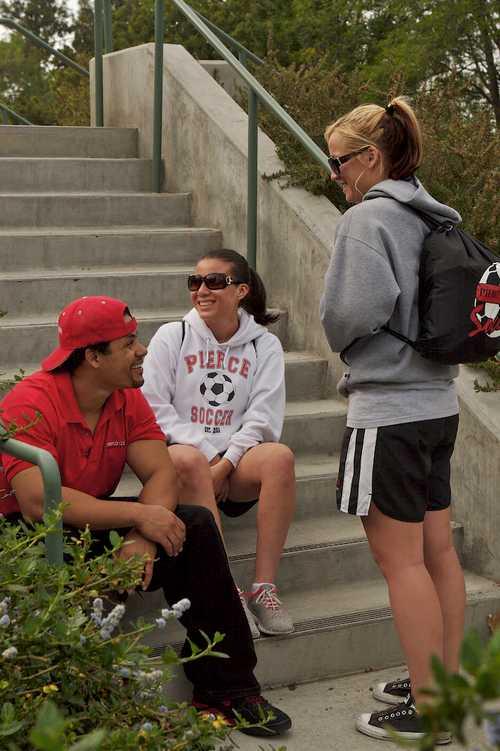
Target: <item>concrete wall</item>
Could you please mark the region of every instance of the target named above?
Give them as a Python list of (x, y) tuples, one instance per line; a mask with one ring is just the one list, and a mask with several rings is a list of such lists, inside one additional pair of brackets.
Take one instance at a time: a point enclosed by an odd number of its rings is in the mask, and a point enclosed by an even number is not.
[(459, 432), (452, 463), (452, 481), (454, 497), (454, 519), (464, 525), (464, 562), (467, 568), (495, 579), (500, 583), (500, 400), (498, 392), (478, 393), (474, 390), (474, 379), (482, 380), (477, 371), (462, 366), (457, 383), (461, 411)]
[[(165, 188), (169, 191), (191, 191), (193, 219), (195, 225), (217, 227), (223, 231), (224, 245), (246, 252), (247, 138), (247, 118), (245, 113), (207, 71), (180, 45), (164, 45), (164, 123), (163, 154), (165, 162)], [(264, 278), (271, 303), (286, 309), (289, 314), (289, 348), (314, 351), (328, 357), (330, 364), (330, 383), (334, 381), (343, 369), (339, 359), (330, 352), (319, 323), (318, 306), (336, 224), (340, 214), (326, 198), (314, 196), (299, 188), (282, 188), (277, 180), (269, 181), (263, 177), (282, 170), (284, 164), (276, 157), (274, 143), (259, 131), (258, 240), (257, 268)], [(152, 137), (152, 91), (154, 44), (148, 44), (108, 55), (104, 57), (105, 126), (139, 127), (139, 157), (150, 157)]]
[(241, 90), (245, 90), (246, 86), (241, 80), (238, 74), (231, 65), (224, 60), (198, 60), (199, 63), (205, 71), (209, 73), (219, 85), (223, 87), (226, 92), (234, 99), (235, 99)]

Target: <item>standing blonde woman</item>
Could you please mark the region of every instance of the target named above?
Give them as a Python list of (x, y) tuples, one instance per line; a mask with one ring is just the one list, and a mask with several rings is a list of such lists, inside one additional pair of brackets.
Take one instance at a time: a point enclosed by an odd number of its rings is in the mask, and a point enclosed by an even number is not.
[[(459, 649), (463, 632), (465, 594), (463, 574), (452, 541), (450, 518), (450, 465), (458, 424), (458, 406), (454, 383), (457, 368), (428, 362), (409, 346), (381, 330), (385, 324), (414, 341), (418, 332), (418, 275), (423, 242), (429, 230), (417, 210), (439, 221), (460, 222), (458, 212), (434, 199), (414, 175), (422, 156), (421, 134), (415, 114), (405, 99), (396, 98), (385, 108), (375, 105), (362, 105), (329, 125), (325, 134), (330, 154), (331, 178), (341, 187), (348, 202), (354, 204), (340, 220), (321, 302), (321, 319), (332, 351), (342, 352), (349, 368), (338, 388), (349, 400), (347, 424), (342, 451), (337, 501), (340, 511), (360, 516), (374, 557), (387, 582), (394, 619), (409, 670), (409, 678), (376, 686), (374, 697), (395, 706), (357, 718), (357, 730), (376, 738), (388, 738), (387, 725), (413, 740), (423, 733), (418, 709), (423, 687), (431, 685), (430, 657), (437, 654), (450, 670), (457, 670)], [(450, 743), (450, 734), (442, 733), (437, 742)]]

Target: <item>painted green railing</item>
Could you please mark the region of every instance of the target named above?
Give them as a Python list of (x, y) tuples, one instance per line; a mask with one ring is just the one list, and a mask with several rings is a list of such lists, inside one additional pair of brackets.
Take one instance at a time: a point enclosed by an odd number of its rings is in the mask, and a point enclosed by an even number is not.
[[(88, 71), (77, 63), (69, 58), (13, 19), (7, 16), (0, 16), (0, 25), (4, 26), (19, 33), (35, 45), (49, 52), (64, 63), (64, 65), (72, 68), (85, 77), (89, 76)], [(24, 125), (32, 125), (31, 122), (4, 104), (0, 102), (0, 111), (3, 117), (3, 122), (7, 125), (9, 117), (14, 120)]]
[[(11, 437), (0, 423), (0, 453), (5, 453), (24, 460), (39, 467), (42, 474), (44, 490), (44, 517), (50, 512), (57, 508), (61, 501), (61, 483), (59, 469), (57, 463), (49, 452), (22, 442)], [(46, 553), (49, 563), (56, 565), (63, 565), (63, 549), (62, 522), (60, 522), (57, 530), (48, 533), (46, 537)]]
[[(174, 4), (204, 38), (236, 72), (241, 80), (245, 83), (248, 91), (248, 162), (247, 185), (247, 259), (254, 268), (256, 263), (257, 232), (258, 122), (257, 115), (259, 103), (271, 111), (304, 147), (315, 160), (329, 173), (327, 157), (318, 146), (245, 67), (248, 61), (258, 64), (264, 62), (246, 48), (193, 9), (183, 0), (171, 0)], [(161, 151), (163, 120), (163, 60), (165, 29), (165, 0), (155, 0), (155, 41), (153, 126), (152, 167), (153, 171), (152, 182), (154, 192), (161, 192), (162, 182), (162, 155)], [(107, 51), (112, 51), (111, 18), (111, 0), (95, 0), (95, 97), (96, 125), (103, 125), (103, 40), (109, 39), (105, 42)], [(236, 50), (237, 58), (227, 45)]]
[(0, 111), (2, 114), (2, 119), (4, 124), (9, 124), (9, 118), (10, 118), (24, 125), (32, 125), (32, 123), (28, 120), (15, 111), (10, 108), (6, 105), (0, 102)]

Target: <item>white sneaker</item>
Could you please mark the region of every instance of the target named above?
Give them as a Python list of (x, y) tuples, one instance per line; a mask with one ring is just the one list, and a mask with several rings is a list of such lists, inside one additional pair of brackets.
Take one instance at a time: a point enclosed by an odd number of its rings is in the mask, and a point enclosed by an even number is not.
[(289, 634), (294, 631), (294, 625), (289, 615), (278, 596), (276, 586), (272, 584), (263, 584), (257, 591), (250, 594), (248, 598), (248, 606), (256, 620), (259, 629), (262, 633), (270, 635), (276, 635)]
[(243, 610), (247, 618), (252, 637), (254, 639), (260, 638), (260, 632), (256, 624), (255, 619), (252, 613), (249, 609), (247, 598), (244, 592), (237, 586), (238, 595), (239, 595)]

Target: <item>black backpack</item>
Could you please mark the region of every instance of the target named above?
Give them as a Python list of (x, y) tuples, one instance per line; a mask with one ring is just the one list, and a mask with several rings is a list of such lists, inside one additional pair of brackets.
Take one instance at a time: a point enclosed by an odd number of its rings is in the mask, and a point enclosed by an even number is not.
[(431, 230), (425, 239), (420, 265), (419, 278), (419, 308), (420, 328), (418, 337), (414, 342), (386, 326), (381, 328), (408, 344), (427, 359), (444, 364), (454, 364), (480, 362), (492, 357), (500, 350), (500, 258), (479, 241), (448, 222), (440, 223), (424, 213), (409, 207), (416, 212)]

